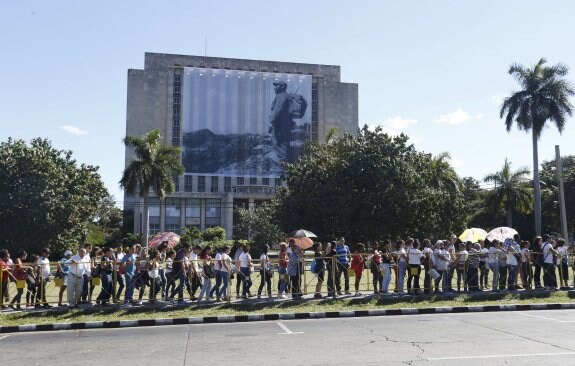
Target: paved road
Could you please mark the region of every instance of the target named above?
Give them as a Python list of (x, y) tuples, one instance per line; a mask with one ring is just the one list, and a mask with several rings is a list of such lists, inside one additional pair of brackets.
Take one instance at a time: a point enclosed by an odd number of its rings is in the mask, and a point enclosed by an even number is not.
[(0, 336), (0, 348), (3, 364), (22, 365), (98, 365), (115, 364), (184, 366), (213, 364), (256, 365), (398, 365), (402, 364), (415, 365), (568, 365), (575, 364), (575, 310), (547, 311), (401, 316), (286, 321), (180, 326), (15, 334)]

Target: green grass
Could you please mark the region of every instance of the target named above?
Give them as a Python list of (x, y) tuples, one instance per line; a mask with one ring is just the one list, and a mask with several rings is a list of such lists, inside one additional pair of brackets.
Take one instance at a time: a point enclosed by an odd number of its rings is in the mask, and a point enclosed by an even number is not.
[(494, 294), (488, 293), (483, 293), (471, 295), (463, 294), (440, 296), (412, 296), (400, 298), (390, 298), (372, 297), (311, 301), (249, 302), (203, 306), (192, 305), (184, 307), (145, 308), (130, 308), (126, 309), (114, 307), (67, 311), (69, 310), (14, 313), (3, 313), (0, 317), (0, 325), (9, 326), (28, 324), (40, 324), (68, 322), (110, 321), (144, 319), (196, 317), (226, 315), (236, 315), (282, 313), (313, 312), (378, 309), (417, 308), (455, 306), (548, 303), (568, 303), (573, 302), (574, 292), (527, 292)]

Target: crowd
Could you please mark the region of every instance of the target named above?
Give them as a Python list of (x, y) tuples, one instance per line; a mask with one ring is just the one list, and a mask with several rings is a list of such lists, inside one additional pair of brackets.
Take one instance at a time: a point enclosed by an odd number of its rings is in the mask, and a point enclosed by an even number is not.
[[(55, 267), (49, 263), (50, 249), (44, 249), (40, 256), (30, 256), (22, 249), (12, 258), (7, 250), (0, 250), (1, 288), (0, 306), (4, 308), (21, 309), (25, 297), (26, 307), (51, 308), (46, 298), (46, 284), (53, 279), (59, 288), (57, 305), (75, 308), (83, 304), (102, 306), (115, 302), (125, 306), (142, 305), (146, 294), (146, 301), (185, 304), (185, 292), (191, 301), (206, 302), (213, 298), (216, 302), (231, 300), (232, 281), (235, 280), (236, 297), (244, 299), (252, 297), (252, 276), (259, 271), (258, 299), (263, 295), (272, 298), (272, 286), (274, 275), (278, 273), (277, 287), (278, 299), (285, 299), (289, 293), (294, 300), (303, 297), (302, 276), (310, 263), (309, 270), (317, 279), (314, 298), (322, 298), (324, 282), (327, 288), (327, 296), (350, 295), (350, 278), (354, 279), (354, 290), (356, 297), (362, 295), (362, 278), (365, 273), (372, 273), (369, 282), (375, 294), (434, 294), (455, 292), (454, 283), (458, 292), (531, 290), (540, 288), (551, 290), (569, 286), (570, 255), (573, 249), (561, 238), (554, 240), (549, 236), (537, 237), (531, 242), (522, 240), (517, 236), (501, 241), (460, 242), (454, 235), (447, 240), (422, 240), (412, 239), (353, 245), (351, 250), (344, 238), (324, 244), (318, 242), (313, 245), (313, 260), (309, 261), (294, 240), (280, 244), (276, 260), (270, 259), (268, 245), (264, 246), (258, 260), (252, 260), (249, 245), (224, 246), (213, 251), (211, 247), (185, 244), (174, 250), (165, 243), (150, 251), (136, 243), (126, 253), (121, 245), (101, 249), (87, 244), (75, 254), (67, 249)], [(9, 291), (11, 281), (16, 283), (16, 294), (11, 297)], [(97, 296), (93, 298), (97, 286), (101, 287)], [(423, 271), (423, 286), (419, 285)], [(392, 277), (395, 283), (391, 289)]]

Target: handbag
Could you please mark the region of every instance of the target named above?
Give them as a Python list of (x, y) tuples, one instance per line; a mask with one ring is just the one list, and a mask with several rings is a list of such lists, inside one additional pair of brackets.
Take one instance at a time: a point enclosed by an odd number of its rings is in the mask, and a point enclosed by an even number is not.
[(348, 276), (351, 277), (355, 277), (355, 270), (350, 268), (346, 270), (348, 271)]
[(204, 265), (203, 268), (204, 275), (208, 278), (210, 278), (210, 279), (215, 277), (215, 273), (213, 267), (212, 269), (211, 265)]
[(417, 267), (411, 267), (410, 270), (410, 274), (413, 276), (417, 276), (419, 272), (419, 268)]

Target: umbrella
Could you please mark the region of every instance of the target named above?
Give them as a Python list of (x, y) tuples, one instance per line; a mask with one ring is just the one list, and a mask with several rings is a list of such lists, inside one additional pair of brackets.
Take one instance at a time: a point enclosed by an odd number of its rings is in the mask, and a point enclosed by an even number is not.
[(168, 245), (168, 249), (175, 247), (180, 241), (180, 236), (172, 232), (159, 232), (153, 236), (150, 240), (148, 244), (148, 248), (156, 249), (160, 243), (166, 241)]
[(309, 238), (317, 238), (317, 235), (307, 230), (301, 229), (294, 231), (289, 234), (287, 240), (288, 242), (293, 239), (298, 247), (304, 250), (312, 247), (314, 242)]
[(289, 238), (317, 238), (317, 235), (307, 230), (301, 229), (294, 231), (289, 234), (288, 235)]
[(498, 240), (499, 241), (504, 243), (505, 239), (511, 238), (518, 233), (516, 230), (508, 227), (499, 227), (492, 230), (487, 234), (486, 238), (490, 241)]
[(488, 233), (484, 230), (480, 228), (469, 228), (464, 231), (459, 237), (459, 238), (462, 242), (466, 242), (470, 241), (474, 243), (485, 239)]
[(296, 245), (301, 249), (304, 250), (308, 249), (312, 247), (314, 243), (313, 240), (308, 237), (288, 237), (287, 240), (288, 242), (292, 240), (294, 240)]

